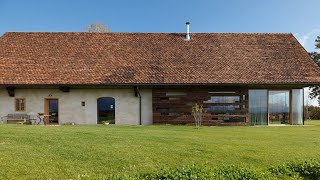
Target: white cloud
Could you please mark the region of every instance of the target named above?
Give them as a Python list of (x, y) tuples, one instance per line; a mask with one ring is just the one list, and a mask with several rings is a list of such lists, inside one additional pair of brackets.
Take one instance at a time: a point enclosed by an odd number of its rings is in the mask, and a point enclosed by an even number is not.
[(320, 35), (320, 28), (316, 28), (314, 29), (309, 32), (305, 34), (295, 33), (294, 35), (304, 48), (308, 51), (314, 51), (314, 46), (316, 37)]

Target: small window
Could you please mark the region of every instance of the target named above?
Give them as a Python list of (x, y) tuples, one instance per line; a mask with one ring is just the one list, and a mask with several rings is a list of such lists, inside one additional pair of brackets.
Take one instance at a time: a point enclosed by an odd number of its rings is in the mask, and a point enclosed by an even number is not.
[(16, 98), (15, 101), (15, 111), (25, 111), (26, 109), (26, 102), (25, 98)]

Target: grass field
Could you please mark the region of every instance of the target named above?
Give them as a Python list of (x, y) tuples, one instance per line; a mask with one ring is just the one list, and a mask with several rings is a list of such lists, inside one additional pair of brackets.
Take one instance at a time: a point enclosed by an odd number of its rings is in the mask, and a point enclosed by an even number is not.
[(305, 120), (305, 125), (316, 125), (320, 126), (320, 120), (307, 120), (306, 122)]
[(257, 167), (263, 168), (281, 164), (288, 161), (299, 161), (320, 158), (320, 121), (307, 121), (306, 124), (315, 124), (315, 126), (269, 127), (203, 127), (199, 129), (189, 126), (47, 126), (0, 125), (0, 179), (46, 179), (52, 177), (63, 178), (75, 178), (79, 175), (85, 174), (94, 177), (113, 174), (132, 174), (148, 172), (156, 172), (165, 167), (178, 167), (194, 163), (201, 164), (207, 163), (213, 166), (228, 165), (232, 164)]

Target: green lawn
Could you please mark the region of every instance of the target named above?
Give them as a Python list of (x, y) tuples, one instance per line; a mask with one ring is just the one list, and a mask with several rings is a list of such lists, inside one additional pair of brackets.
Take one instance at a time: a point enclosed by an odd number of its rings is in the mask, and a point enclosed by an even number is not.
[(61, 126), (52, 126), (0, 125), (0, 179), (46, 179), (52, 177), (65, 178), (75, 178), (79, 175), (86, 174), (92, 177), (114, 174), (130, 174), (159, 171), (163, 167), (178, 167), (194, 163), (201, 164), (208, 163), (214, 166), (235, 164), (247, 166), (268, 167), (281, 164), (288, 161), (299, 161), (320, 158), (320, 121), (310, 121), (306, 124), (318, 124), (318, 126), (268, 127), (202, 127), (198, 130), (191, 126)]
[(305, 120), (305, 125), (319, 125), (320, 127), (320, 120), (307, 120), (306, 122)]

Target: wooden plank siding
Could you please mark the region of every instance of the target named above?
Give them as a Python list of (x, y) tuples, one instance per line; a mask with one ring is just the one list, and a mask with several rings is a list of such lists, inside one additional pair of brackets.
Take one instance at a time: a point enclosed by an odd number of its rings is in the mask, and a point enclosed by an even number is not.
[[(217, 126), (222, 125), (230, 125), (237, 126), (249, 125), (249, 113), (248, 90), (239, 88), (232, 89), (227, 89), (159, 89), (153, 89), (152, 93), (153, 115), (153, 124), (181, 124), (194, 125), (194, 119), (192, 115), (192, 107), (195, 103), (202, 104), (205, 110), (202, 123), (204, 125), (213, 125)], [(239, 100), (232, 102), (212, 102), (211, 98), (212, 96), (220, 98), (228, 97), (232, 97)]]

